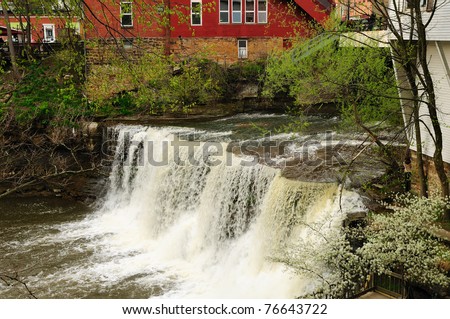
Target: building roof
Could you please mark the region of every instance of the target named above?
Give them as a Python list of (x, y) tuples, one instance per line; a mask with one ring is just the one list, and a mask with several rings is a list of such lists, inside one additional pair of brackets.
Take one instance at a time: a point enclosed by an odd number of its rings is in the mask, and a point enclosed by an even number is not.
[[(6, 26), (0, 26), (0, 36), (5, 36), (7, 34), (7, 30)], [(16, 35), (24, 33), (21, 30), (11, 29), (13, 35)]]
[(296, 3), (307, 13), (315, 20), (320, 23), (322, 23), (326, 20), (329, 15), (332, 5), (332, 1), (330, 0), (295, 0)]

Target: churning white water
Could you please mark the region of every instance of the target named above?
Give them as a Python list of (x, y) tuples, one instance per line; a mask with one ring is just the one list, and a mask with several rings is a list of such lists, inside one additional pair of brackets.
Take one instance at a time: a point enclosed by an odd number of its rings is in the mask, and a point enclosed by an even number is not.
[[(344, 216), (337, 202), (338, 187), (334, 184), (304, 183), (283, 178), (277, 170), (261, 164), (248, 157), (239, 157), (227, 152), (225, 143), (204, 143), (179, 139), (180, 129), (132, 127), (125, 126), (116, 128), (113, 135), (118, 138), (108, 194), (103, 205), (92, 222), (97, 231), (111, 234), (107, 238), (110, 249), (128, 257), (126, 262), (114, 269), (116, 276), (152, 272), (141, 280), (151, 285), (162, 279), (165, 283), (164, 296), (171, 297), (290, 298), (298, 295), (310, 288), (313, 283), (300, 278), (280, 264), (274, 263), (270, 259), (286, 241), (296, 241), (292, 236), (300, 236), (304, 223), (323, 221), (329, 223), (330, 227), (337, 227)], [(355, 194), (345, 194), (350, 199)], [(357, 197), (353, 202), (359, 204)]]
[[(110, 129), (108, 135), (112, 141), (112, 167), (108, 189), (103, 200), (93, 212), (75, 213), (68, 209), (27, 208), (21, 216), (14, 207), (6, 216), (2, 246), (5, 250), (0, 268), (18, 272), (38, 297), (91, 298), (107, 297), (130, 298), (154, 297), (187, 298), (292, 298), (313, 290), (317, 282), (314, 278), (302, 278), (283, 265), (271, 260), (288, 244), (309, 241), (315, 244), (318, 235), (307, 225), (318, 224), (323, 232), (340, 226), (346, 212), (363, 209), (360, 198), (356, 193), (345, 191), (341, 194), (338, 185), (330, 183), (306, 183), (283, 178), (279, 170), (260, 163), (251, 156), (238, 156), (227, 151), (228, 143), (213, 143), (215, 133), (202, 132), (201, 142), (192, 139), (193, 129), (144, 127), (140, 126), (119, 126)], [(21, 297), (23, 291), (7, 287), (0, 291), (0, 297)]]

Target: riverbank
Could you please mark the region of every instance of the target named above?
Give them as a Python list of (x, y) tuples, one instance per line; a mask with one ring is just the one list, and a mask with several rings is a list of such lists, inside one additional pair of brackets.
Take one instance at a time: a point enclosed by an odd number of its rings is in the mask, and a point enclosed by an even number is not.
[[(68, 198), (87, 203), (91, 203), (102, 197), (110, 182), (109, 175), (112, 168), (116, 137), (110, 135), (116, 125), (127, 125), (132, 132), (136, 126), (175, 127), (186, 135), (184, 138), (190, 141), (221, 143), (227, 147), (222, 150), (243, 158), (250, 156), (260, 163), (278, 169), (282, 176), (294, 181), (343, 184), (347, 189), (355, 189), (360, 193), (365, 204), (371, 210), (376, 211), (384, 208), (378, 202), (389, 197), (389, 191), (401, 185), (402, 179), (396, 185), (384, 177), (386, 166), (378, 157), (376, 151), (359, 134), (339, 133), (339, 118), (332, 112), (310, 114), (303, 119), (311, 125), (304, 127), (300, 135), (285, 133), (281, 128), (298, 118), (281, 113), (269, 113), (263, 112), (243, 113), (237, 112), (233, 115), (219, 114), (205, 118), (204, 114), (189, 114), (183, 118), (168, 114), (157, 116), (141, 116), (98, 118), (98, 122), (86, 122), (79, 127), (71, 143), (61, 141), (58, 147), (53, 146), (52, 156), (44, 155), (39, 162), (41, 167), (29, 167), (34, 171), (45, 172), (44, 168), (52, 167), (54, 158), (67, 165), (58, 167), (59, 176), (27, 177), (35, 182), (14, 192), (14, 196), (24, 197), (43, 196)], [(11, 188), (20, 180), (19, 175), (15, 179), (3, 180), (0, 187), (2, 193)], [(10, 165), (10, 172), (27, 172)], [(39, 132), (43, 137), (53, 135), (50, 131)], [(23, 154), (16, 154), (16, 158), (27, 156)], [(77, 172), (64, 174), (64, 170)], [(85, 170), (78, 172), (79, 166)], [(267, 133), (271, 132), (269, 139)]]
[[(315, 134), (322, 129), (323, 133), (335, 129), (335, 123), (322, 125), (304, 118), (312, 117), (339, 118), (339, 106), (330, 102), (300, 107), (294, 105), (293, 97), (281, 93), (273, 99), (264, 98), (262, 94), (264, 63), (242, 63), (225, 70), (211, 62), (204, 62), (198, 71), (204, 76), (210, 76), (224, 85), (219, 96), (209, 96), (206, 102), (198, 97), (194, 102), (160, 106), (138, 106), (139, 95), (135, 95), (135, 85), (127, 86), (118, 91), (114, 88), (104, 87), (107, 98), (96, 100), (95, 82), (90, 74), (92, 101), (81, 96), (83, 79), (75, 74), (62, 76), (60, 71), (64, 60), (58, 55), (30, 67), (30, 71), (17, 86), (12, 94), (7, 95), (2, 107), (3, 117), (1, 153), (7, 159), (0, 169), (0, 196), (6, 192), (13, 192), (21, 196), (38, 195), (68, 197), (83, 201), (92, 202), (97, 198), (108, 181), (110, 154), (104, 153), (105, 133), (108, 127), (121, 124), (126, 125), (185, 126), (200, 129), (214, 129), (214, 121), (248, 113), (250, 118), (241, 123), (236, 123), (236, 131), (247, 131), (246, 136), (239, 139), (257, 140), (266, 135), (286, 134), (311, 129), (317, 129), (314, 135), (296, 145), (296, 154), (283, 155), (283, 146), (271, 153), (289, 165), (282, 172), (288, 179), (343, 183), (352, 188), (365, 188), (375, 178), (380, 178), (385, 169), (376, 151), (371, 151), (370, 143), (362, 141), (356, 134), (352, 137), (330, 134), (330, 145), (321, 145), (323, 137)], [(251, 118), (253, 113), (284, 114), (297, 110), (289, 122), (268, 130), (268, 123), (255, 124)], [(300, 155), (305, 153), (319, 157), (321, 165), (312, 165), (310, 159)], [(184, 73), (166, 74), (167, 79), (177, 80)], [(143, 95), (148, 93), (141, 84), (135, 83)], [(260, 159), (266, 156), (263, 148), (257, 151)], [(358, 154), (358, 144), (366, 148), (363, 154)], [(181, 88), (172, 87), (173, 94), (182, 92)], [(352, 169), (345, 168), (345, 163), (352, 162)], [(387, 189), (383, 181), (376, 182), (383, 185), (381, 193)], [(346, 139), (354, 140), (354, 145), (350, 145)], [(336, 152), (346, 153), (342, 159)], [(47, 84), (41, 77), (51, 79)], [(193, 90), (196, 83), (191, 83)]]

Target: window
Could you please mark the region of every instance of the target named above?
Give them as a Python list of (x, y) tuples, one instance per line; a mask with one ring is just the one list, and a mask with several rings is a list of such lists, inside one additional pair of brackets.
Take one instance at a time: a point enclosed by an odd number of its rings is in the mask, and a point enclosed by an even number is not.
[(241, 59), (245, 59), (248, 57), (247, 46), (247, 40), (241, 39), (239, 39), (238, 42), (238, 58)]
[(219, 22), (222, 23), (229, 23), (229, 0), (220, 0), (219, 17)]
[(235, 23), (242, 23), (242, 5), (241, 0), (232, 0), (232, 22)]
[(131, 49), (133, 48), (133, 44), (134, 40), (133, 38), (125, 38), (123, 41), (123, 45), (124, 49)]
[(43, 24), (44, 37), (43, 42), (51, 43), (55, 42), (55, 25), (53, 24)]
[(132, 2), (128, 1), (123, 1), (122, 0), (120, 9), (121, 26), (124, 27), (132, 27), (133, 25), (133, 17), (132, 6)]
[(258, 23), (267, 23), (267, 0), (258, 0)]
[(255, 0), (246, 0), (245, 4), (245, 22), (248, 23), (254, 23), (255, 21)]
[(426, 7), (426, 11), (429, 12), (433, 11), (435, 2), (435, 0), (428, 0), (427, 3)]
[(258, 22), (259, 23), (267, 23), (268, 19), (268, 0), (219, 0), (219, 23), (230, 23), (230, 9), (231, 11), (231, 20), (232, 24), (245, 23), (249, 24)]
[(202, 11), (201, 2), (198, 0), (192, 0), (191, 3), (191, 25), (202, 25)]

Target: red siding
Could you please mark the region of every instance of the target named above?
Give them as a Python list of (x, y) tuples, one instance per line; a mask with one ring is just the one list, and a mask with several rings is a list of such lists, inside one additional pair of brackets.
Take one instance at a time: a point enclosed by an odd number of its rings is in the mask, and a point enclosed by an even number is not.
[[(311, 20), (303, 11), (298, 8), (294, 12), (290, 12), (285, 3), (280, 2), (268, 1), (268, 23), (219, 23), (219, 1), (216, 1), (215, 9), (210, 12), (203, 10), (202, 17), (202, 26), (191, 26), (185, 23), (178, 23), (176, 17), (173, 22), (174, 29), (171, 36), (176, 37), (180, 36), (185, 37), (258, 37), (264, 36), (277, 37), (289, 37), (293, 31), (293, 25), (297, 23), (303, 23), (302, 32), (308, 31), (307, 22)], [(203, 5), (207, 6), (214, 1), (204, 0)], [(191, 0), (179, 0), (188, 6)], [(185, 14), (189, 15), (191, 13), (187, 10), (183, 10)], [(241, 16), (244, 22), (245, 15), (244, 12)], [(243, 0), (243, 10), (245, 7), (245, 0)]]
[[(171, 16), (170, 21), (171, 27), (170, 34), (171, 38), (185, 37), (288, 37), (293, 35), (294, 29), (293, 25), (301, 25), (298, 29), (300, 34), (305, 34), (309, 31), (308, 23), (313, 19), (298, 7), (291, 13), (285, 2), (268, 0), (268, 23), (219, 23), (219, 0), (203, 0), (202, 26), (190, 26), (190, 6), (191, 0), (177, 0), (175, 5), (173, 0), (171, 7), (182, 12), (187, 21), (180, 22), (176, 15)], [(118, 36), (129, 37), (165, 37), (167, 31), (165, 27), (149, 22), (162, 20), (154, 15), (154, 7), (149, 10), (139, 1), (134, 1), (133, 7), (134, 19), (133, 27), (126, 28), (120, 27), (120, 0), (115, 0), (113, 4), (97, 0), (86, 0), (87, 8), (86, 12), (88, 19), (93, 22), (93, 26), (86, 28), (87, 38), (109, 38)], [(242, 0), (242, 12), (245, 7), (245, 0)], [(244, 12), (241, 19), (245, 18)], [(206, 10), (213, 4), (210, 10)], [(149, 4), (154, 2), (149, 0)]]
[[(165, 32), (164, 28), (160, 27), (155, 23), (150, 23), (157, 18), (149, 16), (153, 14), (154, 10), (145, 8), (145, 0), (134, 1), (133, 6), (133, 12), (134, 16), (133, 23), (133, 27), (121, 27), (120, 18), (120, 0), (109, 1), (85, 0), (86, 6), (85, 11), (87, 19), (86, 30), (86, 38), (101, 38), (124, 37), (160, 37), (164, 36)], [(149, 3), (154, 3), (154, 1), (150, 0)]]

